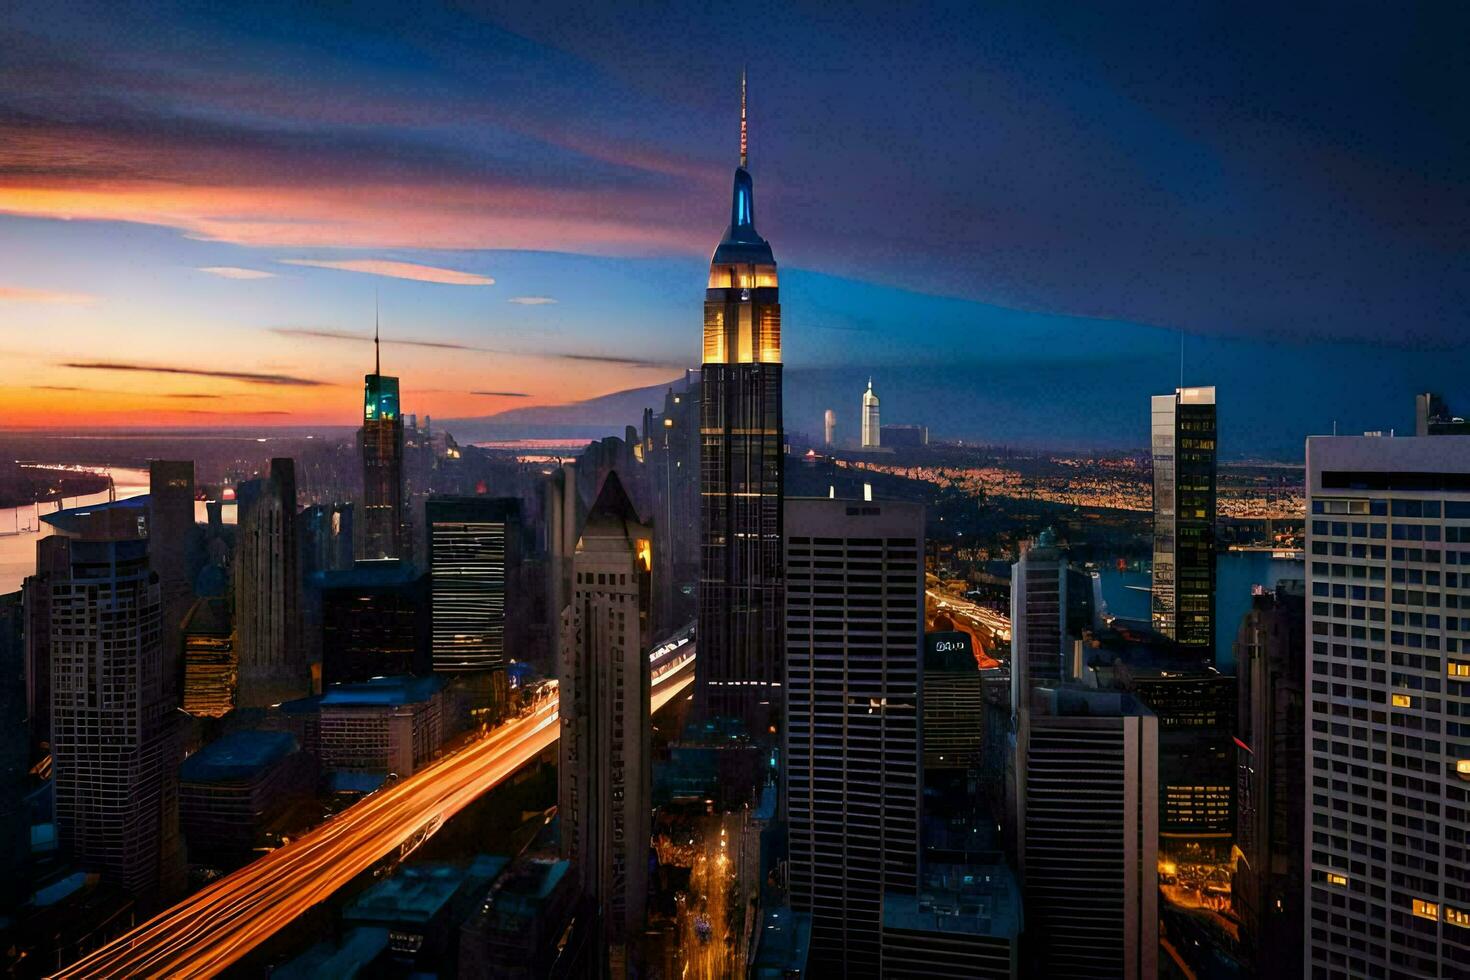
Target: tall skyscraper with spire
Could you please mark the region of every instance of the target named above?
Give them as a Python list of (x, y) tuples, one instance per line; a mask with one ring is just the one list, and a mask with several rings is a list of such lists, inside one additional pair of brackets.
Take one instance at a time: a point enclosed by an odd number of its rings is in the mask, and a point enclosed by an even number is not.
[(748, 169), (745, 80), (742, 73), (740, 166), (735, 170), (730, 224), (712, 259), (705, 304), (701, 418), (702, 549), (698, 624), (697, 705), (701, 718), (739, 717), (756, 736), (769, 736), (779, 720), (783, 674), (781, 644), (783, 579), (782, 546), (783, 456), (781, 336), (776, 262), (769, 244), (755, 231), (752, 181)]
[(360, 439), (363, 468), (363, 502), (361, 522), (361, 542), (357, 554), (358, 559), (405, 558), (403, 468), (404, 431), (399, 402), (399, 378), (381, 375), (379, 330), (375, 315), (375, 372), (365, 376), (364, 419)]

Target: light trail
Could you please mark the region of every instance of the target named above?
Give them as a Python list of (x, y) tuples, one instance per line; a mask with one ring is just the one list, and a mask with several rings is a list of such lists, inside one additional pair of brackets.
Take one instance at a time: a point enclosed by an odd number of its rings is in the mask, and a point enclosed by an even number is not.
[[(550, 698), (527, 715), (505, 723), (489, 734), (345, 810), (332, 819), (214, 883), (55, 974), (53, 978), (214, 977), (388, 855), (430, 833), (556, 743), (560, 729), (557, 701)], [(682, 662), (654, 679), (650, 705), (654, 713), (685, 692), (693, 681), (693, 643), (681, 645)]]

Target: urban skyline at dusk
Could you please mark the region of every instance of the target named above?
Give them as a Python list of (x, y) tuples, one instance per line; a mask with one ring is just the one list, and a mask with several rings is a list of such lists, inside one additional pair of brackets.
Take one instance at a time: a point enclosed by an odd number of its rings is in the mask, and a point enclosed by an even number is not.
[[(297, 7), (226, 14), (187, 5), (152, 7), (133, 30), (116, 30), (119, 12), (27, 18), (23, 4), (0, 16), (9, 56), (0, 71), (0, 248), (8, 257), (0, 288), (13, 379), (0, 404), (11, 426), (346, 425), (378, 294), (388, 356), (411, 412), (466, 419), (665, 382), (698, 363), (684, 306), (709, 252), (699, 230), (715, 222), (734, 118), (730, 79), (748, 62), (752, 79), (752, 155), (772, 233), (784, 242), (786, 304), (801, 315), (786, 361), (828, 400), (877, 369), (917, 418), (952, 437), (1101, 446), (1119, 441), (1080, 413), (1051, 413), (1041, 432), (1014, 417), (1060, 379), (1106, 374), (1127, 391), (1172, 379), (1182, 336), (1191, 364), (1209, 364), (1227, 399), (1264, 363), (1282, 362), (1328, 340), (1332, 372), (1360, 384), (1444, 385), (1444, 354), (1464, 344), (1463, 198), (1451, 189), (1465, 149), (1444, 140), (1458, 68), (1433, 54), (1459, 14), (1428, 6), (1400, 19), (1348, 13), (1317, 37), (1305, 12), (1272, 23), (1179, 13), (1135, 22), (1073, 10), (872, 12), (848, 22), (779, 7), (761, 13), (772, 42), (708, 62), (721, 31), (687, 8), (618, 17), (590, 8), (563, 19), (522, 11), (432, 11), (406, 21), (386, 4), (339, 16)], [(1277, 392), (1279, 417), (1295, 436), (1332, 430), (1318, 393)], [(1240, 451), (1281, 451), (1256, 420), (1237, 412), (1225, 435)], [(1342, 428), (1365, 428), (1404, 398), (1386, 395)], [(818, 432), (821, 409), (792, 405), (795, 428)], [(633, 38), (641, 58), (628, 63), (613, 40)], [(913, 32), (891, 31), (893, 17), (915, 20)]]

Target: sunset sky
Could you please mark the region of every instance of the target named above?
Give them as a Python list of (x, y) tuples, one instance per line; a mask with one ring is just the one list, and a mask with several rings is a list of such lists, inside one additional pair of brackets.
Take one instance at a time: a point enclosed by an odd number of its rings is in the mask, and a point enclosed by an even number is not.
[(788, 365), (799, 368), (987, 371), (987, 353), (1041, 334), (1052, 342), (1031, 356), (1170, 356), (1180, 332), (1201, 342), (1382, 350), (1410, 375), (1464, 357), (1470, 344), (1470, 156), (1464, 9), (1450, 3), (1382, 16), (1335, 7), (1237, 19), (1176, 4), (1141, 14), (1024, 4), (979, 12), (966, 6), (690, 5), (536, 4), (514, 14), (478, 3), (401, 13), (399, 4), (72, 4), (17, 2), (0, 10), (0, 420), (15, 426), (352, 423), (371, 353), (375, 294), (381, 311), (384, 371), (402, 377), (405, 410), (453, 418), (578, 399), (673, 377), (697, 360), (705, 263), (727, 220), (741, 64), (749, 64), (757, 224), (781, 262)]

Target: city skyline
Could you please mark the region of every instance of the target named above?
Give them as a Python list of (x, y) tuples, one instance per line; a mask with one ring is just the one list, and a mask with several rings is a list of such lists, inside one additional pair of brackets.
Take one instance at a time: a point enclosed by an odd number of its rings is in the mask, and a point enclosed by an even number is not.
[[(156, 13), (197, 51), (134, 40), (93, 61), (77, 57), (109, 24), (0, 17), (13, 59), (0, 104), (0, 248), (11, 260), (0, 284), (0, 311), (26, 338), (7, 347), (17, 378), (0, 399), (9, 425), (177, 426), (350, 424), (342, 393), (366, 357), (375, 284), (381, 288), (388, 370), (406, 379), (405, 410), (438, 418), (469, 418), (658, 383), (699, 362), (684, 311), (717, 216), (733, 111), (732, 75), (699, 65), (713, 28), (677, 7), (664, 16), (558, 26), (530, 13), (437, 13), (409, 31), (379, 9), (339, 21), (297, 10), (231, 19), (174, 9)], [(1384, 68), (1347, 78), (1335, 47), (1299, 40), (1298, 60), (1281, 66), (1250, 49), (1266, 26), (1229, 22), (1215, 51), (1206, 25), (1184, 16), (1114, 27), (1081, 12), (915, 15), (938, 56), (925, 65), (912, 40), (854, 59), (890, 26), (881, 16), (828, 36), (809, 16), (769, 11), (782, 40), (750, 56), (757, 166), (767, 165), (771, 233), (785, 244), (787, 302), (808, 327), (786, 347), (789, 369), (864, 376), (876, 365), (919, 376), (950, 367), (934, 388), (882, 378), (902, 421), (929, 421), (938, 436), (1035, 441), (1024, 425), (937, 419), (957, 405), (978, 417), (1031, 391), (991, 392), (993, 368), (1049, 376), (1087, 364), (1126, 379), (1142, 363), (1158, 388), (1183, 333), (1193, 362), (1241, 372), (1317, 341), (1336, 340), (1346, 376), (1453, 388), (1442, 353), (1459, 347), (1464, 278), (1450, 177), (1463, 156), (1425, 123), (1446, 111), (1452, 69), (1431, 57), (1401, 77)], [(1340, 23), (1336, 45), (1401, 52), (1454, 30), (1427, 11), (1399, 22), (1363, 15)], [(983, 175), (977, 180), (913, 151), (938, 134), (908, 111), (918, 94), (931, 98)], [(1127, 25), (1170, 54), (1150, 79), (1117, 68), (1134, 45)], [(1056, 440), (1098, 444), (1107, 430), (1068, 412), (1044, 427)], [(1295, 436), (1332, 429), (1304, 397), (1280, 407)], [(628, 68), (595, 35), (638, 33), (649, 63)], [(1233, 84), (1250, 111), (1240, 120), (1211, 104), (1209, 85)], [(972, 84), (947, 93), (942, 80), (971, 58), (981, 70)], [(282, 93), (297, 74), (325, 98), (302, 105)], [(1348, 432), (1385, 417), (1386, 399), (1341, 422)], [(1306, 172), (1333, 175), (1317, 193), (1291, 193)], [(1205, 58), (1194, 82), (1176, 78), (1191, 53)], [(828, 126), (810, 125), (816, 111), (838, 113)]]

